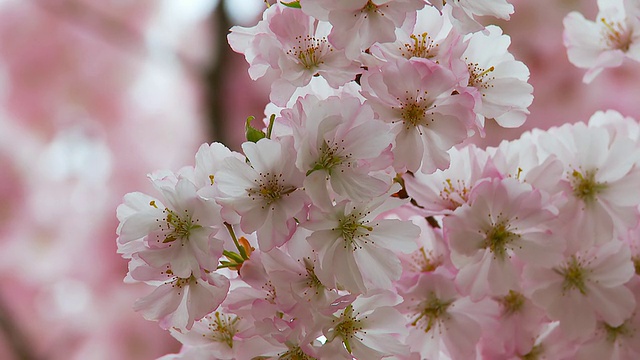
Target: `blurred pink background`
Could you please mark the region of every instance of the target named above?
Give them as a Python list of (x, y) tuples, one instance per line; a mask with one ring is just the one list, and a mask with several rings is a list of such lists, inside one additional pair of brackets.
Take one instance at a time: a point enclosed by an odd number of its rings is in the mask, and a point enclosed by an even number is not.
[[(269, 83), (253, 83), (248, 77), (243, 56), (229, 52), (225, 37), (228, 28), (235, 23), (254, 25), (264, 5), (260, 0), (227, 1), (199, 0), (0, 0), (0, 359), (151, 359), (180, 349), (175, 339), (131, 310), (134, 300), (150, 291), (149, 287), (123, 284), (127, 263), (116, 254), (115, 231), (118, 223), (114, 211), (126, 192), (138, 191), (153, 193), (145, 174), (158, 169), (176, 170), (192, 163), (195, 152), (202, 142), (222, 141), (237, 151), (243, 138), (244, 119), (251, 115), (261, 118), (268, 96)], [(562, 42), (562, 19), (569, 11), (579, 10), (592, 20), (596, 13), (595, 0), (513, 0), (516, 11), (510, 22), (499, 23), (512, 38), (512, 54), (529, 66), (535, 98), (530, 117), (523, 128), (504, 130), (488, 124), (487, 138), (473, 140), (482, 145), (495, 145), (502, 139), (515, 139), (526, 129), (587, 120), (594, 111), (611, 108), (640, 119), (640, 103), (637, 99), (640, 81), (640, 63), (627, 62), (620, 68), (606, 71), (587, 87), (581, 81), (584, 71), (570, 66)]]

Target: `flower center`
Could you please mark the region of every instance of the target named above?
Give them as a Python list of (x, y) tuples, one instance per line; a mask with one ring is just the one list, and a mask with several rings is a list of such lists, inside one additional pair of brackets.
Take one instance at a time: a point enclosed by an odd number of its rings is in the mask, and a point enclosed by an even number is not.
[(539, 344), (534, 346), (533, 347), (530, 352), (522, 356), (522, 360), (539, 360), (544, 352), (544, 350), (541, 344)]
[(582, 200), (586, 203), (590, 203), (594, 201), (599, 193), (606, 188), (606, 183), (599, 183), (595, 181), (595, 171), (587, 171), (583, 174), (575, 169), (570, 175), (569, 179), (573, 189), (573, 195)]
[(302, 351), (302, 349), (298, 346), (294, 346), (296, 347), (289, 348), (291, 349), (278, 357), (278, 360), (316, 360), (316, 359), (308, 355)]
[(377, 11), (379, 7), (370, 0), (369, 0), (365, 6), (361, 9), (361, 12), (366, 13), (372, 13)]
[(604, 40), (607, 45), (610, 49), (619, 50), (626, 52), (628, 51), (632, 41), (632, 31), (626, 28), (622, 23), (618, 22), (609, 22), (604, 18), (600, 18), (601, 21), (604, 27), (601, 29), (601, 33)]
[(412, 326), (419, 326), (424, 327), (425, 334), (433, 328), (437, 321), (447, 316), (447, 311), (452, 302), (453, 301), (442, 301), (436, 297), (435, 293), (431, 292), (427, 300), (423, 301), (418, 307), (420, 311), (415, 319), (411, 323)]
[(334, 328), (335, 336), (341, 338), (348, 352), (351, 353), (352, 351), (350, 344), (350, 340), (355, 337), (357, 332), (358, 332), (364, 329), (361, 325), (361, 320), (355, 318), (352, 305), (348, 305), (345, 309), (340, 317), (338, 325)]
[(436, 55), (435, 51), (439, 44), (433, 44), (432, 38), (426, 32), (421, 34), (413, 34), (409, 37), (413, 40), (413, 43), (405, 43), (404, 45), (406, 52), (405, 52), (400, 48), (402, 52), (402, 56), (408, 59), (412, 57), (416, 57), (428, 59), (432, 58)]
[(457, 208), (463, 204), (468, 202), (468, 195), (471, 188), (467, 188), (464, 180), (456, 180), (455, 186), (451, 179), (446, 179), (444, 183), (443, 182), (444, 187), (440, 192), (440, 196), (442, 199), (451, 203), (451, 211)]
[(364, 243), (367, 243), (366, 237), (369, 237), (369, 232), (373, 231), (373, 227), (366, 225), (369, 221), (361, 221), (362, 213), (353, 213), (344, 217), (339, 220), (339, 227), (336, 229), (341, 231), (341, 235), (345, 242), (345, 248), (349, 248), (352, 251), (362, 247), (355, 241), (364, 237), (365, 237)]
[(248, 194), (254, 201), (257, 197), (261, 197), (265, 201), (268, 206), (280, 199), (282, 196), (290, 194), (296, 190), (296, 188), (292, 186), (286, 186), (283, 182), (283, 174), (272, 174), (268, 172), (266, 173), (260, 173), (260, 177), (255, 180), (257, 187), (255, 188), (247, 189)]
[(348, 156), (343, 156), (339, 154), (340, 150), (346, 149), (335, 143), (330, 147), (325, 141), (319, 149), (320, 156), (316, 162), (310, 170), (308, 170), (306, 174), (307, 176), (317, 170), (325, 170), (330, 176), (332, 171), (335, 167), (344, 163), (348, 158)]
[(440, 257), (434, 257), (431, 251), (425, 251), (424, 247), (422, 247), (412, 255), (415, 264), (414, 267), (417, 271), (422, 272), (433, 272), (437, 267), (441, 265), (442, 261), (441, 261)]
[(326, 52), (331, 52), (333, 50), (325, 37), (319, 39), (308, 35), (304, 36), (297, 36), (296, 38), (297, 44), (287, 51), (287, 54), (297, 59), (299, 64), (308, 70), (312, 70), (324, 63), (323, 58)]
[(492, 66), (487, 69), (481, 68), (478, 63), (468, 63), (467, 66), (469, 73), (468, 87), (484, 88), (487, 89), (494, 86), (490, 84), (489, 85), (489, 81), (495, 79), (495, 77), (488, 77), (489, 73), (493, 72), (496, 69)]
[(503, 221), (494, 225), (490, 230), (486, 232), (486, 236), (484, 242), (484, 247), (489, 249), (494, 254), (494, 258), (504, 260), (507, 254), (507, 245), (521, 236), (514, 233), (509, 230), (509, 224)]
[[(165, 223), (157, 225), (161, 229), (164, 236), (162, 243), (170, 243), (178, 239), (184, 240), (188, 240), (190, 235), (191, 231), (203, 227), (197, 224), (199, 219), (193, 219), (185, 208), (184, 213), (182, 216), (176, 212), (165, 207), (165, 208), (162, 212), (165, 217), (161, 219), (156, 219), (157, 222), (161, 222)], [(158, 208), (154, 201), (152, 201), (148, 204), (153, 207)], [(159, 243), (161, 235), (159, 233), (157, 236)]]
[(510, 290), (508, 295), (498, 300), (501, 305), (502, 305), (503, 309), (503, 315), (509, 316), (519, 312), (523, 308), (525, 300), (525, 297), (521, 294), (512, 290)]
[(315, 273), (313, 263), (308, 258), (304, 258), (304, 261), (307, 274), (306, 275), (306, 283), (308, 288), (315, 290), (315, 294), (317, 295), (324, 289), (324, 285), (320, 281)]
[(581, 294), (585, 295), (587, 294), (586, 281), (587, 269), (584, 268), (580, 260), (573, 256), (565, 266), (558, 269), (553, 270), (564, 277), (563, 286), (563, 293), (573, 289), (577, 289)]
[(206, 317), (211, 321), (208, 327), (210, 331), (209, 338), (217, 342), (225, 343), (229, 348), (233, 348), (234, 343), (233, 339), (235, 335), (238, 331), (237, 328), (237, 324), (240, 319), (236, 316), (232, 315), (222, 315), (218, 312), (215, 312), (215, 318), (211, 318), (210, 314)]
[(618, 337), (628, 337), (634, 334), (634, 328), (629, 327), (629, 322), (628, 320), (619, 326), (613, 327), (606, 323), (603, 323), (604, 330), (605, 330), (607, 342), (608, 341), (612, 343), (616, 341)]

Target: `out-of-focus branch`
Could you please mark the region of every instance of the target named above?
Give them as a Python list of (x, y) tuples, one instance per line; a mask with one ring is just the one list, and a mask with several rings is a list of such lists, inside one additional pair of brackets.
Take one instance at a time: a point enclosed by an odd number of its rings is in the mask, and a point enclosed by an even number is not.
[(34, 349), (28, 345), (27, 339), (12, 318), (10, 317), (8, 309), (0, 297), (0, 333), (6, 340), (6, 342), (13, 354), (15, 359), (20, 360), (36, 360), (41, 359), (33, 353)]
[(226, 123), (226, 112), (224, 91), (225, 85), (225, 72), (228, 68), (230, 51), (227, 45), (226, 37), (231, 24), (225, 10), (227, 5), (225, 0), (221, 0), (216, 10), (213, 14), (213, 25), (211, 29), (213, 33), (212, 40), (214, 49), (212, 49), (218, 58), (213, 59), (210, 67), (206, 72), (204, 76), (206, 110), (208, 115), (209, 131), (209, 140), (224, 142), (224, 138), (227, 134)]

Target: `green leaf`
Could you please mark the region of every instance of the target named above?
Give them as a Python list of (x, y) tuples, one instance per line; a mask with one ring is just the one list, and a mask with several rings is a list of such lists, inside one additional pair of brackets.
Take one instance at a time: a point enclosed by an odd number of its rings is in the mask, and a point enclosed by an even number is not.
[(296, 8), (300, 9), (301, 7), (299, 0), (297, 1), (290, 2), (288, 3), (280, 1), (282, 2), (280, 3), (288, 7), (292, 8)]
[(247, 141), (253, 142), (257, 142), (261, 139), (266, 137), (266, 134), (262, 131), (255, 128), (251, 126), (251, 122), (256, 118), (252, 116), (249, 116), (246, 121), (245, 129), (246, 137)]

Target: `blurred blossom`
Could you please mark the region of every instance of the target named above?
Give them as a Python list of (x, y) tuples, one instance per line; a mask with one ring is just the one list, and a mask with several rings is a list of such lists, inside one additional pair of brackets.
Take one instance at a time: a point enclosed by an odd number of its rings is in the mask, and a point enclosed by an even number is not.
[(117, 222), (113, 210), (128, 190), (150, 188), (144, 175), (158, 168), (176, 169), (193, 161), (194, 152), (205, 139), (200, 75), (212, 56), (210, 27), (206, 22), (217, 2), (212, 0), (176, 1), (117, 1), (105, 2), (89, 0), (29, 1), (0, 1), (0, 182), (0, 359), (149, 359), (177, 350), (177, 342), (167, 333), (133, 312), (132, 305), (147, 289), (122, 283), (127, 265), (116, 253), (114, 241)]

